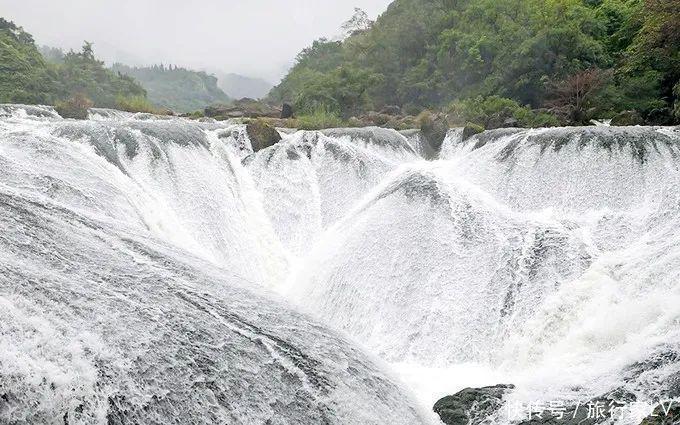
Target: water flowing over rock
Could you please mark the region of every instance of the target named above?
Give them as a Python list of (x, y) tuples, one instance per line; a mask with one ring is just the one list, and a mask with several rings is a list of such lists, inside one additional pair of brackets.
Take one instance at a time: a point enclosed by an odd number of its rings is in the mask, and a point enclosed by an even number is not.
[[(86, 121), (63, 120), (49, 107), (0, 104), (0, 423), (50, 423), (421, 424), (436, 423), (432, 406), (445, 396), (454, 396), (436, 409), (479, 424), (518, 424), (527, 419), (510, 415), (510, 408), (558, 403), (568, 407), (599, 400), (633, 400), (644, 408), (627, 418), (609, 421), (618, 425), (657, 423), (651, 414), (660, 400), (680, 400), (680, 131), (671, 127), (596, 127), (489, 131), (464, 139), (462, 129), (449, 129), (436, 160), (430, 162), (422, 132), (371, 128), (280, 132), (281, 142), (255, 152), (245, 125), (92, 109)], [(460, 390), (486, 387), (503, 382), (515, 385), (495, 391)]]
[(295, 311), (265, 288), (276, 283), (277, 269), (286, 266), (261, 207), (256, 208), (253, 184), (229, 145), (234, 138), (218, 136), (231, 128), (210, 129), (182, 120), (165, 121), (127, 120), (76, 122), (21, 119), (0, 120), (0, 300), (0, 423), (53, 423), (55, 418), (66, 423), (326, 423), (335, 424), (430, 423), (405, 390), (347, 340)]

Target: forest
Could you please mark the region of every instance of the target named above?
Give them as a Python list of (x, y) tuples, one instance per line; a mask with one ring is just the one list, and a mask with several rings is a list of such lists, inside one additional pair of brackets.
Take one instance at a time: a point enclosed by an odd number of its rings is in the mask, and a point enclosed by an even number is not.
[(81, 50), (65, 52), (58, 48), (44, 46), (37, 47), (32, 35), (14, 23), (0, 17), (0, 103), (17, 103), (55, 105), (60, 112), (74, 118), (86, 117), (85, 111), (89, 107), (113, 108), (133, 112), (187, 112), (203, 108), (211, 104), (229, 102), (229, 97), (218, 87), (216, 78), (203, 72), (194, 71), (175, 66), (158, 65), (139, 68), (115, 64), (110, 68), (95, 56), (93, 44), (86, 41)]
[(493, 115), (510, 116), (526, 126), (588, 123), (592, 119), (604, 119), (623, 114), (631, 124), (669, 124), (680, 121), (680, 0), (395, 0), (376, 21), (358, 28), (341, 41), (319, 39), (299, 54), (294, 67), (269, 96), (273, 102), (292, 102), (300, 113), (330, 113), (345, 119), (371, 111), (396, 106), (406, 113), (415, 115), (425, 109), (436, 109), (481, 125)]

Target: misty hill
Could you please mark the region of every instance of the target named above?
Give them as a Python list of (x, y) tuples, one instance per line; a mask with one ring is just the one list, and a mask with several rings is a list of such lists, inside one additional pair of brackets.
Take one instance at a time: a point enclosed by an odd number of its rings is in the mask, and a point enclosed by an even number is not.
[(247, 98), (258, 99), (265, 97), (273, 87), (273, 85), (262, 79), (256, 78), (252, 78), (236, 74), (231, 73), (227, 74), (222, 74), (218, 76), (218, 84), (221, 89), (232, 98), (237, 99)]
[(156, 65), (148, 67), (132, 67), (121, 64), (113, 64), (112, 70), (131, 77), (140, 82), (147, 92), (149, 100), (156, 106), (170, 109), (176, 112), (189, 112), (201, 109), (213, 104), (230, 102), (230, 98), (218, 87), (216, 77), (201, 71), (195, 71), (184, 68), (173, 66)]
[(395, 0), (378, 20), (340, 41), (320, 39), (300, 53), (295, 66), (270, 95), (272, 101), (293, 101), (299, 112), (325, 110), (347, 117), (394, 104), (413, 114), (426, 108), (469, 110), (506, 107), (508, 103), (546, 109), (568, 122), (586, 122), (593, 115), (633, 110), (645, 117), (655, 114), (670, 117), (675, 106), (676, 120), (680, 119), (680, 25), (680, 0)]

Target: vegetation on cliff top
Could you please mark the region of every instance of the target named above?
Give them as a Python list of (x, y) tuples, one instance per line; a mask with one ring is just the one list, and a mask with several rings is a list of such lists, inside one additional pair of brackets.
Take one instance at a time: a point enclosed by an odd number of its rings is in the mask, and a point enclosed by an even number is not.
[(311, 113), (319, 109), (332, 111), (345, 118), (394, 104), (413, 115), (426, 108), (436, 108), (448, 112), (452, 109), (467, 114), (486, 107), (513, 106), (511, 117), (541, 125), (545, 122), (584, 123), (592, 118), (612, 116), (621, 111), (634, 110), (643, 117), (666, 121), (680, 118), (680, 0), (395, 0), (376, 22), (364, 29), (354, 32), (343, 41), (318, 40), (300, 53), (295, 66), (269, 96), (271, 100), (293, 102), (300, 113)]

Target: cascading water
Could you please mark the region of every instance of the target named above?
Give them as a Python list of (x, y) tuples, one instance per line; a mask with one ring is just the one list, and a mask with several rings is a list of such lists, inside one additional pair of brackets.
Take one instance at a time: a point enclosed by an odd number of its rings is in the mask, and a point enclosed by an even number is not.
[(399, 384), (346, 339), (300, 315), (266, 289), (282, 282), (286, 271), (286, 256), (274, 235), (253, 184), (236, 153), (241, 151), (241, 128), (202, 125), (179, 119), (164, 121), (131, 118), (77, 122), (20, 112), (0, 123), (0, 422), (13, 424), (58, 423), (79, 424), (98, 423), (339, 423), (428, 423), (430, 419)]
[[(517, 386), (505, 396), (506, 405), (549, 401), (582, 402), (617, 389), (650, 406), (655, 399), (680, 399), (680, 222), (678, 128), (597, 128), (488, 131), (462, 142), (462, 130), (450, 130), (438, 161), (424, 162), (425, 140), (417, 133), (368, 128), (288, 133), (278, 145), (253, 153), (243, 126), (92, 109), (89, 121), (61, 120), (52, 108), (3, 105), (0, 110), (0, 423), (205, 423), (287, 423), (398, 424), (435, 423), (393, 376), (402, 375), (429, 409), (438, 398), (470, 386), (511, 383)], [(510, 423), (505, 410), (486, 419), (490, 423)], [(644, 413), (617, 423), (638, 423)]]

